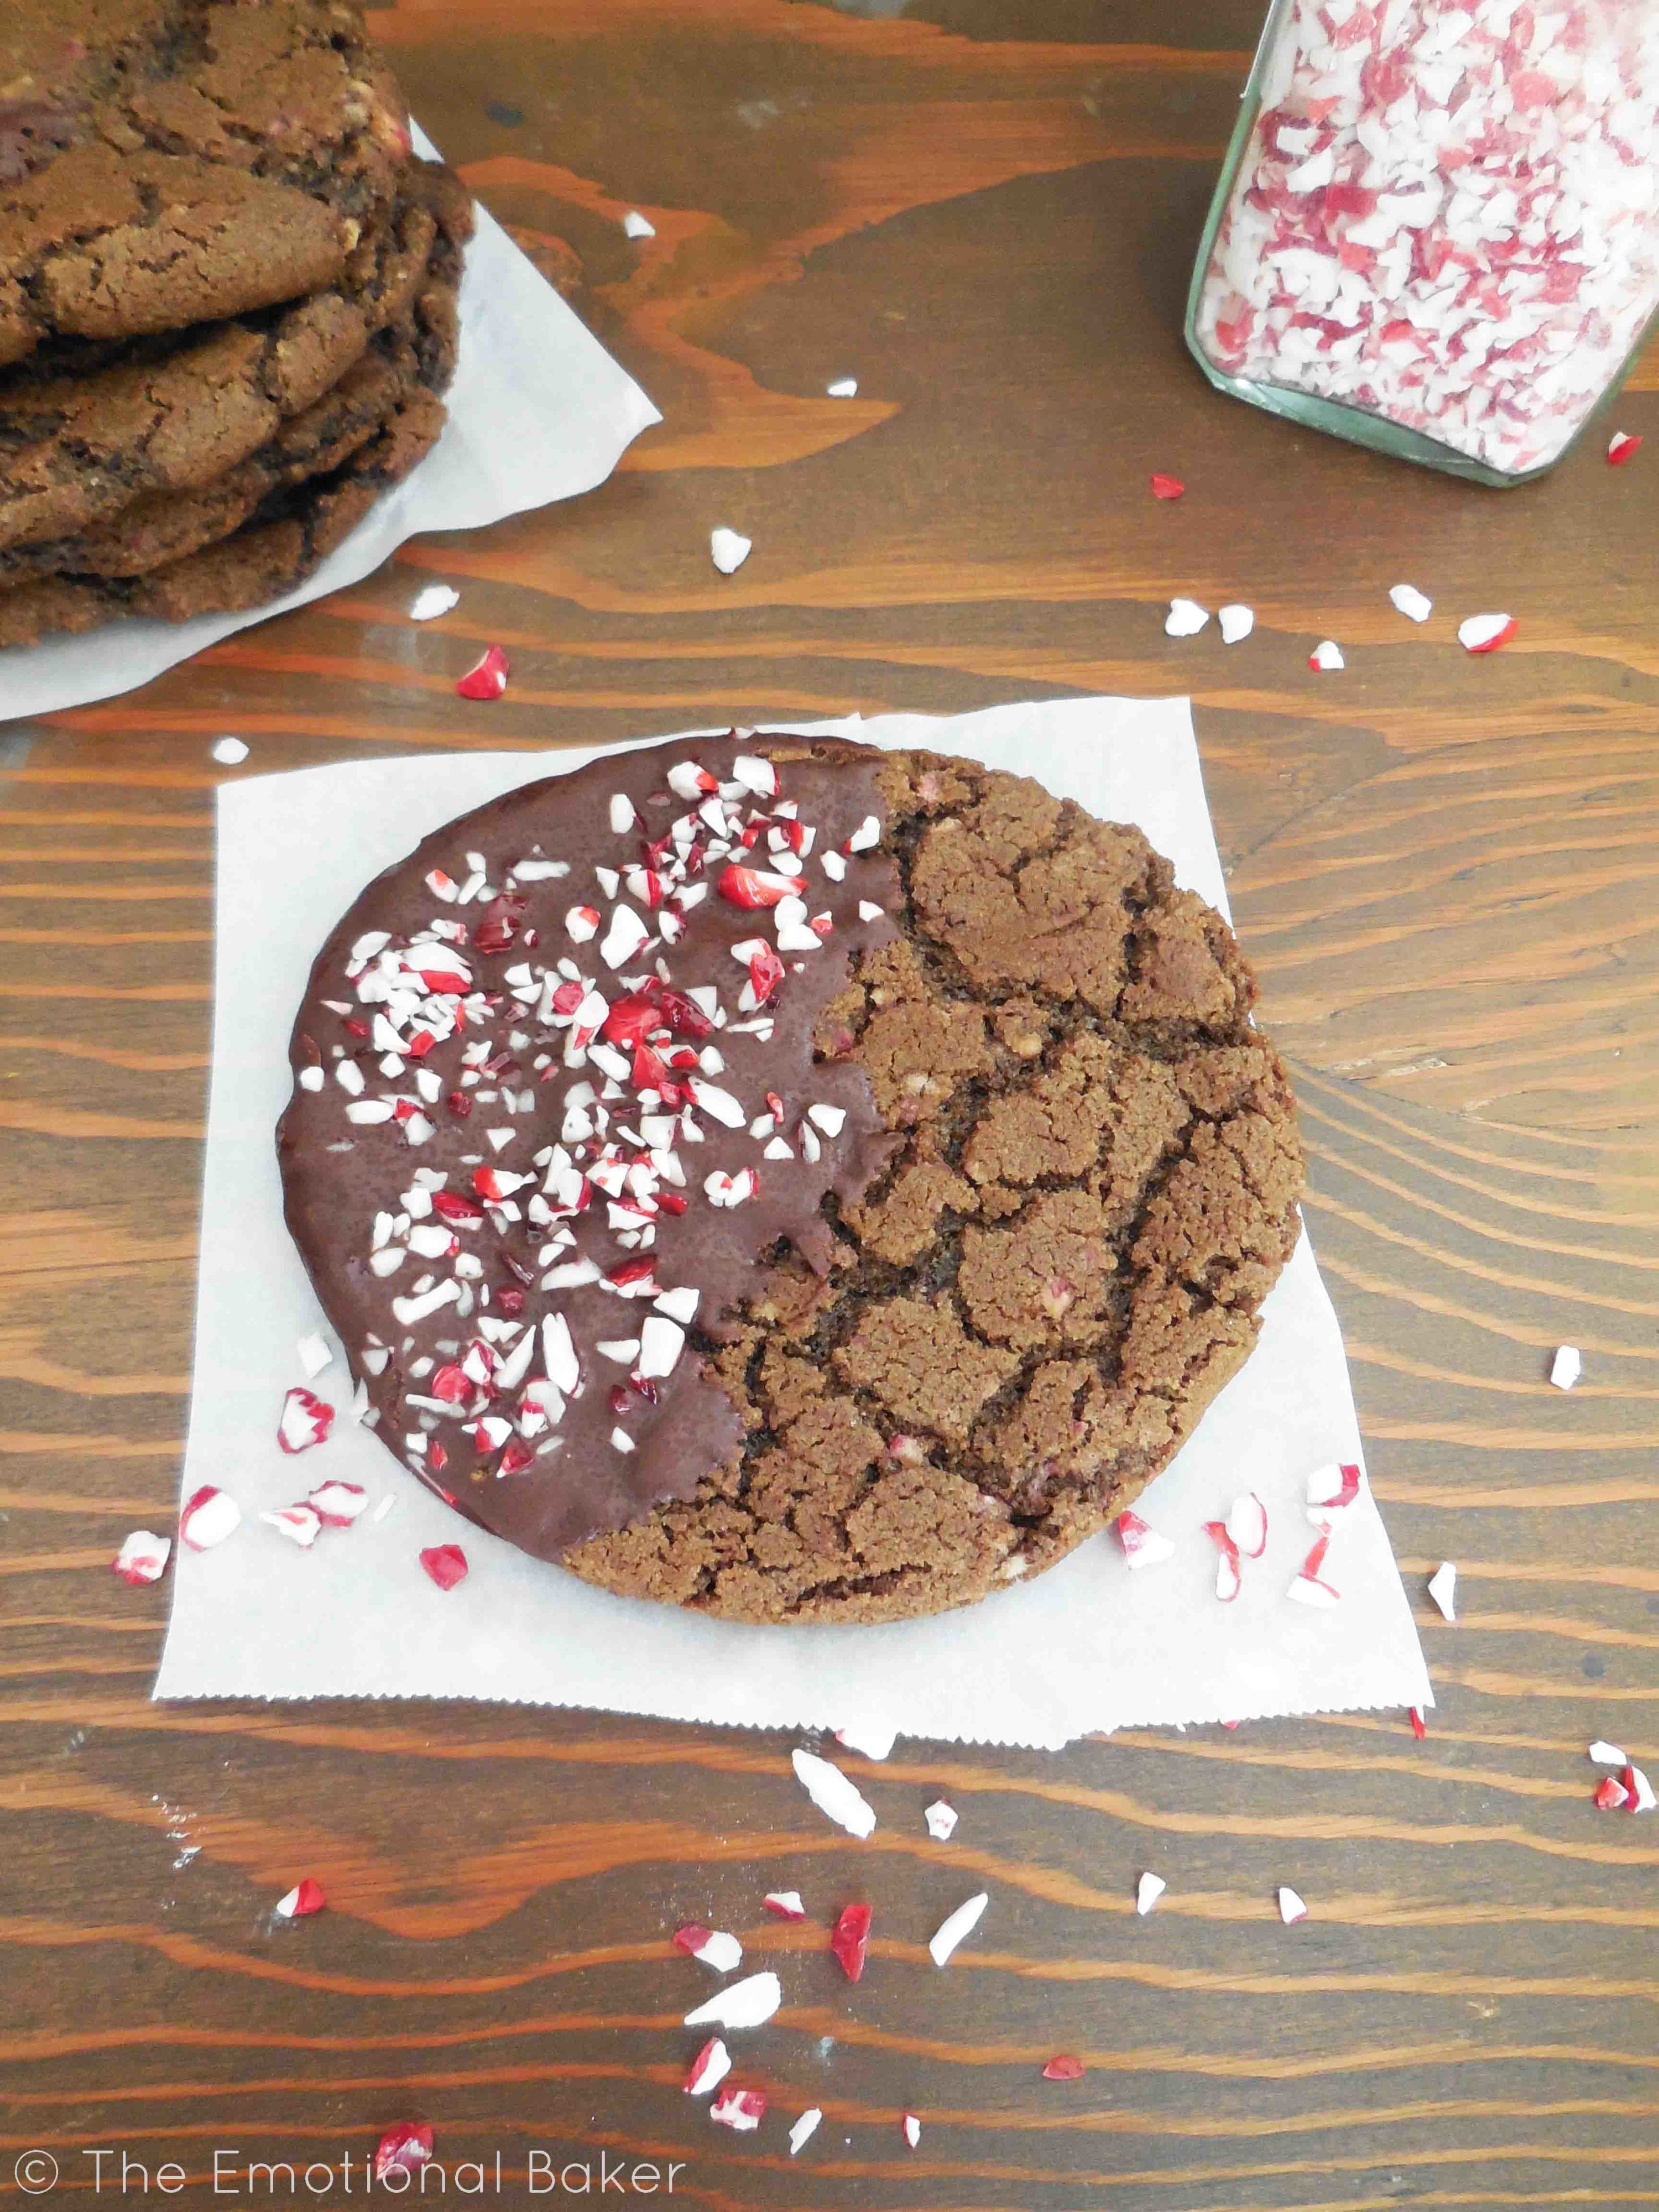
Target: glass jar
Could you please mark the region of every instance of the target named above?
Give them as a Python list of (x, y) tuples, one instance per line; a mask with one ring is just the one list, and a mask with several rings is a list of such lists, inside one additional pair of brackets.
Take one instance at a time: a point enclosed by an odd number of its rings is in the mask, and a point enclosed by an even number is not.
[(1491, 484), (1516, 484), (1553, 465), (1627, 365), (1659, 307), (1659, 6), (1652, 0), (1273, 0), (1205, 232), (1188, 306), (1187, 342), (1213, 384), (1268, 410), (1365, 445)]

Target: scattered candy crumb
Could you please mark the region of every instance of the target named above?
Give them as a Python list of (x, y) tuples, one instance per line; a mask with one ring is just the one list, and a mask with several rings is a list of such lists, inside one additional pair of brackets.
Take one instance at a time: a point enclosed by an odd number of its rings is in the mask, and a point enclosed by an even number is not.
[(726, 526), (718, 526), (712, 531), (710, 536), (710, 556), (717, 570), (728, 576), (742, 565), (752, 550), (752, 540)]
[(1278, 1907), (1282, 1922), (1288, 1926), (1305, 1919), (1309, 1913), (1309, 1907), (1297, 1891), (1286, 1886), (1279, 1886), (1277, 1893)]
[(277, 1917), (289, 1920), (313, 1915), (321, 1911), (325, 1906), (326, 1899), (322, 1887), (315, 1880), (307, 1877), (303, 1879), (280, 1899), (274, 1909)]
[(1610, 465), (1620, 466), (1630, 461), (1644, 443), (1642, 435), (1615, 432), (1611, 438), (1607, 451), (1607, 460)]
[(838, 1917), (830, 1936), (830, 1948), (848, 1980), (856, 1984), (861, 1978), (866, 1960), (868, 1938), (872, 1917), (871, 1905), (860, 1903), (846, 1906)]
[(1196, 635), (1205, 628), (1210, 619), (1208, 611), (1190, 599), (1175, 598), (1170, 602), (1164, 625), (1165, 634), (1173, 638), (1184, 638)]
[(158, 1581), (165, 1571), (172, 1549), (171, 1540), (144, 1530), (134, 1531), (125, 1539), (112, 1565), (112, 1571), (123, 1580), (134, 1586)]
[(493, 701), (500, 698), (506, 691), (510, 665), (504, 649), (498, 645), (490, 645), (469, 671), (457, 680), (453, 688), (458, 696), (474, 701)]
[(1499, 649), (1515, 635), (1517, 626), (1516, 619), (1506, 613), (1485, 613), (1468, 617), (1460, 623), (1457, 633), (1459, 641), (1470, 653), (1487, 653)]
[(243, 1517), (238, 1501), (215, 1486), (200, 1486), (185, 1503), (180, 1515), (179, 1536), (181, 1542), (193, 1551), (204, 1552), (226, 1540), (240, 1524)]
[(392, 2128), (380, 2140), (374, 2157), (374, 2179), (381, 2182), (393, 2170), (412, 2175), (431, 2158), (434, 2146), (433, 2130), (428, 2124), (405, 2122)]
[(712, 2092), (730, 2071), (732, 2062), (728, 2050), (721, 2039), (713, 2036), (703, 2045), (693, 2061), (683, 2084), (684, 2094), (700, 2096)]
[(1218, 622), (1224, 643), (1231, 646), (1249, 637), (1255, 626), (1253, 608), (1241, 603), (1230, 603), (1218, 609)]
[(1135, 1905), (1136, 1913), (1143, 1917), (1150, 1914), (1167, 1889), (1167, 1881), (1151, 1871), (1143, 1871), (1138, 1880)]
[(1316, 1608), (1333, 1607), (1340, 1601), (1340, 1591), (1321, 1573), (1330, 1541), (1330, 1529), (1328, 1523), (1304, 1559), (1301, 1570), (1286, 1592), (1291, 1601)]
[(1453, 1563), (1443, 1563), (1430, 1579), (1427, 1587), (1428, 1595), (1447, 1621), (1453, 1622), (1456, 1619), (1455, 1602), (1456, 1569)]
[(1186, 488), (1184, 482), (1174, 476), (1158, 472), (1152, 472), (1149, 480), (1151, 493), (1155, 500), (1168, 501), (1180, 499), (1184, 494)]
[(1212, 1537), (1219, 1550), (1215, 1594), (1221, 1602), (1232, 1602), (1237, 1598), (1243, 1584), (1239, 1548), (1224, 1522), (1209, 1521), (1203, 1523), (1204, 1531)]
[(1627, 1763), (1626, 1752), (1606, 1740), (1598, 1739), (1589, 1744), (1587, 1749), (1587, 1757), (1594, 1763), (1622, 1767)]
[(803, 2112), (790, 2127), (788, 2140), (791, 2157), (796, 2156), (816, 2131), (823, 2118), (822, 2108), (812, 2107)]
[(308, 1381), (312, 1380), (332, 1362), (333, 1353), (325, 1339), (319, 1333), (312, 1333), (297, 1340), (296, 1350), (302, 1368)]
[(697, 1923), (687, 1923), (676, 1930), (672, 1940), (676, 1948), (720, 1973), (729, 1973), (742, 1961), (743, 1948), (738, 1938), (726, 1931), (714, 1931)]
[(1127, 1565), (1133, 1571), (1164, 1563), (1174, 1556), (1176, 1547), (1170, 1539), (1152, 1528), (1139, 1515), (1127, 1510), (1119, 1515), (1114, 1525)]
[(1420, 624), (1428, 619), (1432, 611), (1432, 602), (1424, 593), (1410, 584), (1398, 584), (1389, 588), (1389, 598), (1396, 610), (1413, 622)]
[(853, 1784), (834, 1764), (799, 1748), (791, 1755), (794, 1772), (813, 1802), (830, 1820), (858, 1837), (867, 1838), (876, 1827), (876, 1814)]
[(279, 1419), (276, 1440), (283, 1451), (294, 1455), (327, 1440), (335, 1418), (335, 1408), (307, 1389), (295, 1387), (287, 1392)]
[(655, 228), (641, 212), (630, 210), (624, 215), (622, 226), (627, 237), (632, 240), (643, 240), (656, 236)]
[(977, 1925), (988, 1905), (988, 1893), (978, 1893), (966, 1900), (947, 1917), (930, 1940), (929, 1951), (936, 1967), (944, 1967), (956, 1950)]
[(465, 1579), (469, 1571), (468, 1563), (461, 1547), (452, 1543), (422, 1549), (419, 1553), (420, 1565), (440, 1590), (449, 1591)]
[(836, 1730), (836, 1739), (838, 1743), (874, 1761), (884, 1761), (890, 1755), (898, 1731), (885, 1723), (866, 1722), (854, 1727)]
[(246, 760), (250, 749), (245, 741), (234, 736), (225, 736), (215, 741), (210, 749), (210, 756), (217, 763), (227, 765), (237, 765)]
[(763, 1908), (779, 1917), (789, 1921), (801, 1921), (806, 1917), (805, 1910), (799, 1891), (768, 1893), (763, 1899)]
[(1426, 1722), (1424, 1711), (1420, 1707), (1413, 1706), (1408, 1709), (1410, 1723), (1413, 1735), (1419, 1741), (1424, 1740), (1427, 1733)]
[(935, 1840), (949, 1840), (954, 1832), (959, 1817), (955, 1808), (944, 1800), (935, 1801), (925, 1809), (925, 1818), (930, 1836)]
[(1227, 1516), (1226, 1528), (1240, 1554), (1249, 1559), (1260, 1559), (1265, 1552), (1267, 1537), (1267, 1517), (1266, 1507), (1260, 1497), (1253, 1492), (1243, 1493), (1235, 1500)]
[(1309, 657), (1308, 666), (1317, 672), (1332, 672), (1343, 670), (1346, 665), (1340, 647), (1334, 641), (1327, 638), (1317, 644)]
[(1583, 1371), (1582, 1357), (1577, 1348), (1568, 1344), (1557, 1348), (1549, 1373), (1549, 1382), (1563, 1391), (1571, 1391), (1579, 1380)]
[(918, 2117), (912, 2112), (907, 2112), (902, 2115), (902, 2131), (907, 2145), (913, 2149), (919, 2144), (921, 2130), (921, 2124)]
[(838, 398), (850, 398), (856, 396), (859, 389), (857, 378), (844, 377), (830, 383), (826, 387), (827, 396)]
[(781, 1986), (776, 1974), (769, 1970), (726, 1986), (705, 2002), (684, 2016), (684, 2025), (690, 2027), (705, 2025), (732, 2030), (758, 2027), (771, 2018), (781, 2003)]
[(422, 623), (434, 619), (452, 611), (459, 602), (460, 593), (452, 586), (440, 583), (433, 583), (426, 586), (417, 593), (409, 610), (410, 619)]
[(1317, 1525), (1328, 1526), (1329, 1516), (1346, 1510), (1358, 1496), (1360, 1485), (1360, 1470), (1358, 1463), (1340, 1463), (1321, 1468), (1308, 1478), (1307, 1496), (1310, 1519)]
[(710, 2120), (740, 2133), (757, 2130), (768, 2107), (768, 2100), (764, 2093), (756, 2089), (723, 2088), (709, 2107)]
[(1052, 2081), (1073, 2081), (1082, 2077), (1085, 2070), (1083, 2061), (1078, 2057), (1069, 2054), (1057, 2054), (1048, 2061), (1042, 2069), (1042, 2079)]

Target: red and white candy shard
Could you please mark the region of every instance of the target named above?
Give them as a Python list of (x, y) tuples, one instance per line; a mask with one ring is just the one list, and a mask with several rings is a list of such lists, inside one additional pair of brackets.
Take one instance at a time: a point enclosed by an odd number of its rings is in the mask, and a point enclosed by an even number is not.
[(1265, 1504), (1254, 1492), (1243, 1494), (1235, 1500), (1228, 1514), (1226, 1528), (1241, 1555), (1252, 1559), (1261, 1558), (1265, 1552), (1267, 1536), (1267, 1516)]
[(1623, 1749), (1605, 1740), (1596, 1740), (1589, 1744), (1586, 1755), (1594, 1763), (1621, 1767), (1626, 1764), (1626, 1755)]
[(719, 1972), (730, 1972), (742, 1961), (743, 1949), (739, 1940), (727, 1932), (713, 1930), (696, 1923), (689, 1923), (677, 1929), (672, 1939), (675, 1947)]
[(338, 1480), (332, 1480), (308, 1492), (306, 1501), (325, 1527), (343, 1528), (351, 1526), (368, 1507), (368, 1493), (361, 1486)]
[(1230, 646), (1250, 636), (1255, 626), (1255, 615), (1252, 608), (1242, 603), (1230, 603), (1218, 609), (1218, 622), (1224, 643)]
[(1332, 1515), (1350, 1506), (1359, 1493), (1361, 1475), (1358, 1463), (1344, 1463), (1322, 1467), (1308, 1478), (1307, 1498), (1310, 1519), (1322, 1523)]
[(426, 1574), (441, 1590), (447, 1591), (454, 1588), (467, 1577), (469, 1567), (465, 1553), (459, 1546), (447, 1544), (422, 1549), (419, 1553), (420, 1564)]
[(1149, 1871), (1143, 1871), (1139, 1878), (1136, 1894), (1136, 1912), (1142, 1917), (1149, 1915), (1167, 1889), (1166, 1881)]
[(1218, 1521), (1209, 1521), (1203, 1524), (1205, 1531), (1216, 1543), (1219, 1553), (1216, 1585), (1216, 1595), (1221, 1602), (1233, 1602), (1239, 1595), (1242, 1584), (1239, 1547), (1225, 1523)]
[(945, 1801), (935, 1801), (925, 1808), (925, 1817), (930, 1836), (935, 1840), (949, 1840), (955, 1830), (959, 1817), (955, 1808)]
[(790, 2127), (788, 2140), (791, 2157), (796, 2156), (816, 2131), (823, 2118), (822, 2109), (814, 2107), (803, 2112)]
[(465, 699), (488, 701), (499, 699), (506, 690), (509, 670), (507, 654), (499, 645), (491, 645), (469, 671), (456, 681), (453, 688), (457, 695)]
[(903, 2137), (908, 2146), (913, 2149), (919, 2144), (921, 2130), (921, 2124), (918, 2116), (907, 2111), (902, 2116), (901, 2125)]
[(799, 1892), (796, 1891), (767, 1893), (763, 1900), (763, 1907), (778, 1917), (791, 1921), (803, 1921), (807, 1916)]
[(1408, 1709), (1409, 1718), (1413, 1735), (1419, 1741), (1424, 1740), (1427, 1734), (1426, 1720), (1422, 1707), (1413, 1706)]
[(1120, 1514), (1114, 1525), (1127, 1566), (1133, 1571), (1164, 1563), (1174, 1556), (1176, 1547), (1172, 1540), (1152, 1528), (1140, 1516), (1128, 1510)]
[(685, 2094), (699, 2096), (710, 2093), (731, 2070), (732, 2061), (726, 2045), (716, 2036), (705, 2042), (693, 2061), (682, 2085)]
[(867, 1721), (852, 1727), (836, 1730), (836, 1740), (846, 1747), (859, 1753), (873, 1761), (884, 1761), (890, 1756), (896, 1738), (896, 1729), (884, 1723)]
[(1653, 1811), (1656, 1805), (1656, 1794), (1644, 1771), (1632, 1765), (1626, 1765), (1620, 1778), (1632, 1801), (1632, 1809), (1638, 1813)]
[(1485, 613), (1468, 617), (1460, 623), (1457, 635), (1460, 643), (1471, 653), (1486, 653), (1500, 649), (1515, 634), (1518, 625), (1514, 617), (1505, 613)]
[(234, 1498), (215, 1486), (206, 1485), (195, 1491), (182, 1509), (179, 1524), (179, 1540), (190, 1549), (200, 1552), (209, 1550), (228, 1539), (240, 1524), (243, 1517), (240, 1507)]
[(1626, 1787), (1621, 1777), (1608, 1775), (1601, 1779), (1594, 1794), (1593, 1802), (1597, 1808), (1603, 1811), (1634, 1809), (1634, 1795)]
[(1553, 1360), (1549, 1376), (1551, 1383), (1564, 1392), (1573, 1389), (1582, 1376), (1583, 1365), (1581, 1354), (1576, 1346), (1564, 1345), (1557, 1349)]
[(1427, 1587), (1428, 1595), (1444, 1618), (1450, 1623), (1455, 1620), (1455, 1595), (1456, 1570), (1454, 1563), (1443, 1563), (1430, 1579)]
[(307, 1550), (314, 1545), (323, 1525), (319, 1515), (307, 1504), (297, 1503), (284, 1508), (261, 1512), (260, 1519), (275, 1528), (278, 1534), (299, 1548)]
[(1184, 638), (1197, 635), (1206, 627), (1209, 619), (1208, 611), (1190, 599), (1176, 598), (1170, 601), (1164, 625), (1165, 634), (1173, 638)]
[(314, 1880), (307, 1877), (303, 1879), (280, 1899), (273, 1910), (279, 1917), (289, 1919), (311, 1916), (322, 1911), (327, 1902), (322, 1887)]
[(406, 2122), (392, 2128), (380, 2139), (374, 2155), (374, 2178), (382, 2181), (393, 2170), (413, 2174), (431, 2158), (434, 2147), (433, 2130), (428, 2124)]
[(1659, 297), (1659, 240), (1650, 189), (1659, 143), (1659, 106), (1647, 12), (1626, 5), (1551, 11), (1488, 0), (1449, 11), (1335, 2), (1285, 11), (1263, 61), (1262, 98), (1218, 225), (1194, 318), (1198, 343), (1222, 374), (1288, 388), (1398, 424), (1510, 476), (1548, 465), (1617, 375)]
[(1339, 645), (1333, 640), (1326, 639), (1318, 643), (1310, 655), (1308, 664), (1310, 668), (1317, 672), (1332, 672), (1343, 670), (1346, 664)]
[(1042, 2070), (1042, 2078), (1050, 2081), (1072, 2081), (1082, 2078), (1085, 2069), (1082, 2059), (1072, 2054), (1056, 2054), (1047, 2062)]
[(1395, 610), (1415, 623), (1420, 624), (1428, 619), (1432, 611), (1432, 603), (1424, 593), (1410, 584), (1399, 584), (1389, 587), (1389, 597)]
[(709, 2118), (738, 2132), (746, 2132), (757, 2130), (769, 2106), (765, 2093), (758, 2090), (729, 2087), (720, 2091), (710, 2106)]
[(781, 2002), (781, 1986), (776, 1973), (768, 1971), (726, 1986), (684, 2017), (684, 2026), (706, 2026), (732, 2030), (752, 2028), (763, 2024), (775, 2014)]
[(333, 1407), (305, 1388), (295, 1387), (287, 1392), (278, 1424), (277, 1442), (285, 1453), (296, 1454), (326, 1441), (335, 1417)]
[(1644, 442), (1642, 435), (1615, 432), (1610, 440), (1607, 451), (1607, 459), (1609, 465), (1616, 466), (1623, 465), (1632, 459)]
[(1299, 1573), (1289, 1587), (1287, 1595), (1292, 1601), (1315, 1608), (1333, 1607), (1340, 1601), (1340, 1591), (1322, 1575), (1322, 1571), (1331, 1539), (1328, 1525), (1309, 1552)]
[(1286, 1886), (1279, 1886), (1277, 1893), (1278, 1907), (1282, 1922), (1288, 1926), (1308, 1917), (1309, 1908), (1297, 1891)]
[(134, 1531), (125, 1539), (111, 1565), (113, 1572), (130, 1585), (155, 1583), (164, 1572), (172, 1550), (171, 1540), (144, 1530)]
[(752, 540), (726, 526), (718, 526), (712, 531), (710, 536), (710, 556), (718, 571), (725, 574), (732, 574), (745, 561), (752, 549)]
[(816, 1755), (798, 1748), (791, 1754), (793, 1771), (814, 1803), (828, 1818), (859, 1838), (867, 1838), (876, 1827), (876, 1814), (840, 1768)]
[(1174, 501), (1182, 496), (1186, 488), (1182, 481), (1172, 476), (1158, 472), (1152, 472), (1149, 479), (1152, 495), (1159, 501)]
[(979, 1893), (966, 1900), (945, 1918), (930, 1940), (928, 1948), (936, 1968), (945, 1966), (956, 1950), (978, 1924), (988, 1905), (988, 1893)]
[(830, 1949), (850, 1982), (860, 1980), (865, 1967), (872, 1912), (869, 1905), (860, 1903), (845, 1907), (838, 1917), (830, 1936)]

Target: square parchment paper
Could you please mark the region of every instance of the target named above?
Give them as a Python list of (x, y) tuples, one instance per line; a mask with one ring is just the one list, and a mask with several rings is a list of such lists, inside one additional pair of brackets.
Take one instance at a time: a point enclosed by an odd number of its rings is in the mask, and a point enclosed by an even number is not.
[[(272, 1131), (288, 1095), (287, 1036), (314, 951), (365, 881), (444, 822), (514, 786), (592, 757), (565, 752), (380, 760), (231, 782), (219, 789), (215, 1034), (192, 1401), (182, 1495), (211, 1481), (236, 1496), (248, 1521), (217, 1550), (180, 1555), (157, 1697), (432, 1696), (544, 1702), (719, 1723), (833, 1727), (879, 1717), (909, 1735), (1054, 1747), (1086, 1730), (1432, 1701), (1407, 1601), (1369, 1488), (1343, 1516), (1325, 1569), (1343, 1601), (1310, 1611), (1284, 1595), (1314, 1536), (1304, 1513), (1306, 1477), (1320, 1465), (1362, 1456), (1339, 1326), (1305, 1238), (1267, 1304), (1259, 1347), (1139, 1508), (1178, 1547), (1172, 1561), (1131, 1576), (1112, 1536), (1097, 1538), (1050, 1572), (960, 1613), (892, 1626), (747, 1628), (609, 1595), (515, 1551), (447, 1511), (367, 1431), (343, 1417), (350, 1385), (340, 1357), (312, 1386), (343, 1409), (330, 1441), (297, 1462), (278, 1451), (275, 1426), (285, 1389), (301, 1380), (295, 1340), (321, 1326), (317, 1302), (283, 1224)], [(951, 719), (894, 715), (820, 726), (885, 745), (921, 744), (1030, 775), (1101, 816), (1133, 821), (1174, 861), (1180, 880), (1225, 911), (1226, 901), (1187, 702), (1085, 699), (1004, 707)], [(257, 1519), (331, 1474), (358, 1482), (393, 1507), (301, 1553)], [(1232, 1606), (1214, 1598), (1215, 1550), (1200, 1528), (1249, 1488), (1268, 1505), (1269, 1545)], [(418, 1566), (419, 1548), (459, 1540), (471, 1565), (465, 1583), (442, 1594)]]

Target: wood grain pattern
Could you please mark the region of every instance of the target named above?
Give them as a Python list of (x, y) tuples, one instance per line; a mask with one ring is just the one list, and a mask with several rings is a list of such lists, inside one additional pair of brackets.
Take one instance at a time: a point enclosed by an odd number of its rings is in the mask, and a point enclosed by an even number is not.
[[(1245, 0), (415, 0), (375, 17), (424, 125), (579, 303), (667, 416), (599, 493), (484, 532), (417, 542), (355, 590), (231, 640), (136, 695), (0, 732), (0, 2195), (22, 2149), (57, 2153), (64, 2204), (91, 2197), (90, 2147), (186, 2165), (196, 2203), (216, 2146), (249, 2160), (358, 2160), (390, 2120), (427, 2116), (448, 2160), (502, 2157), (507, 2203), (529, 2203), (528, 2151), (684, 2160), (674, 2195), (715, 2212), (1382, 2212), (1382, 2207), (1645, 2205), (1659, 2198), (1659, 1825), (1595, 1815), (1583, 1746), (1600, 1733), (1659, 1764), (1659, 1571), (1651, 1553), (1659, 1415), (1658, 632), (1651, 469), (1606, 470), (1591, 443), (1540, 486), (1487, 495), (1324, 443), (1212, 396), (1182, 355), (1179, 300), (1259, 11)], [(1120, 1738), (1052, 1756), (908, 1745), (859, 1777), (882, 1821), (866, 1846), (821, 1823), (788, 1775), (789, 1740), (513, 1709), (150, 1705), (164, 1599), (104, 1571), (126, 1528), (169, 1520), (183, 1425), (210, 1003), (212, 738), (242, 734), (252, 772), (398, 750), (585, 743), (702, 720), (971, 705), (1091, 690), (1191, 693), (1240, 927), (1296, 1074), (1314, 1175), (1310, 1222), (1346, 1328), (1376, 1489), (1414, 1593), (1443, 1557), (1461, 1565), (1460, 1624), (1419, 1607), (1441, 1703), (1422, 1745), (1393, 1714)], [(742, 2064), (780, 2111), (753, 2139), (714, 2130), (679, 2092), (694, 1969), (670, 1957), (665, 1932), (690, 1916), (738, 1929), (757, 1963), (787, 1962), (789, 2006)], [(825, 1911), (866, 1894), (877, 1908), (870, 1972), (854, 1991), (806, 1931), (765, 1920), (761, 1893), (795, 1886)], [(1163, 637), (1172, 592), (1255, 605), (1249, 644)], [(936, 1973), (926, 1936), (972, 1887), (992, 1892), (982, 1947)], [(458, 701), (452, 679), (492, 639), (513, 653), (513, 689), (492, 708)], [(1513, 647), (1475, 661), (1452, 641), (1458, 616), (1494, 605), (1521, 618)], [(301, 1873), (326, 1885), (325, 1916), (274, 1929), (270, 1903)], [(713, 574), (706, 535), (725, 521), (757, 541), (737, 577)], [(1659, 434), (1651, 359), (1618, 406), (1620, 426)], [(462, 588), (452, 615), (416, 629), (405, 610), (428, 576)], [(827, 2117), (808, 2154), (788, 2160), (782, 2122), (810, 2102)], [(1567, 1397), (1545, 1380), (1559, 1341), (1584, 1348), (1586, 1379)], [(927, 1841), (920, 1808), (944, 1791), (963, 1814), (951, 1844)], [(1384, 598), (1404, 580), (1438, 603), (1420, 634)], [(1150, 1921), (1130, 1901), (1143, 1865), (1171, 1882)], [(1294, 1931), (1273, 1910), (1282, 1880), (1314, 1906)], [(1150, 468), (1188, 480), (1177, 507), (1146, 496)], [(1340, 678), (1305, 667), (1322, 635), (1348, 655)], [(1055, 2051), (1086, 2059), (1076, 2084), (1039, 2078)], [(657, 225), (642, 247), (619, 230), (632, 206)]]

